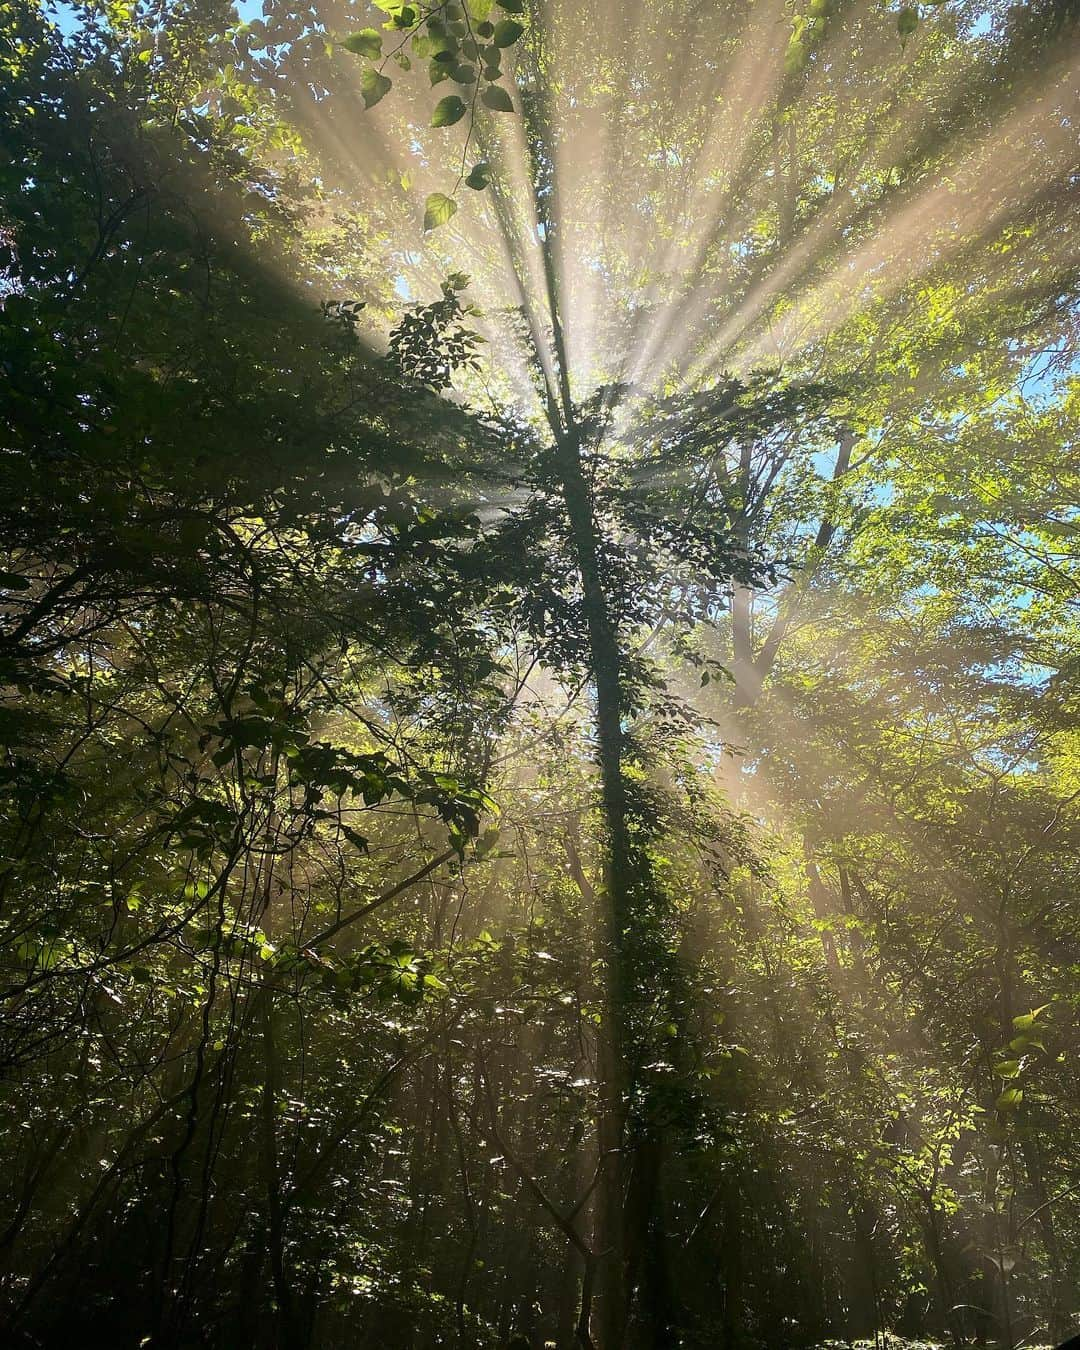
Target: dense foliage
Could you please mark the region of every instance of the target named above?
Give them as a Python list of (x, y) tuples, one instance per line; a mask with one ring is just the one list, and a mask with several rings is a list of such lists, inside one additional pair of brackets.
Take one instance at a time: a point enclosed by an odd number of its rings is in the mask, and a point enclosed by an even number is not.
[(1013, 1349), (1075, 1334), (1080, 1316), (1080, 1012), (1079, 464), (1075, 226), (1078, 11), (1072, 0), (990, 3), (583, 6), (560, 0), (398, 4), (125, 0), (76, 5), (0, 0), (0, 549), (0, 1311), (7, 1344), (180, 1347), (787, 1347), (896, 1334)]

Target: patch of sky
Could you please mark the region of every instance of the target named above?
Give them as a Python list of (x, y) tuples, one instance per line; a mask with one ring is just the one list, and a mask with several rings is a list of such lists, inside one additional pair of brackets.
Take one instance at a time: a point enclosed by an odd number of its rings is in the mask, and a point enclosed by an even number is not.
[(967, 35), (971, 38), (980, 38), (985, 36), (993, 30), (993, 15), (988, 11), (984, 11), (978, 14), (968, 28)]
[(44, 7), (44, 11), (49, 18), (65, 36), (70, 36), (77, 31), (85, 17), (85, 13), (76, 6), (65, 2), (65, 0), (51, 0)]

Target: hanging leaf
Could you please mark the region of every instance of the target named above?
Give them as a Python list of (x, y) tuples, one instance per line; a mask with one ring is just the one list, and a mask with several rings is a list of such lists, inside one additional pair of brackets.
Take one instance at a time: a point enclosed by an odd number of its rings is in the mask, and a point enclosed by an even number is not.
[(471, 170), (465, 180), (467, 186), (478, 191), (486, 188), (489, 183), (489, 164), (485, 161), (479, 161)]
[(466, 111), (466, 105), (458, 95), (449, 95), (440, 100), (434, 111), (431, 121), (432, 127), (445, 127), (453, 125), (463, 117)]
[(464, 63), (453, 68), (451, 72), (451, 78), (456, 82), (460, 84), (471, 84), (476, 82), (476, 68), (468, 63)]
[(454, 215), (458, 209), (457, 204), (452, 198), (437, 192), (429, 195), (426, 199), (424, 221), (424, 232), (431, 231), (447, 223)]
[(506, 48), (511, 46), (522, 36), (524, 29), (522, 25), (513, 20), (504, 19), (499, 21), (494, 27), (493, 40), (495, 45), (500, 48)]
[(898, 13), (896, 22), (899, 35), (906, 42), (907, 38), (917, 29), (919, 22), (919, 15), (917, 10), (907, 6)]
[(499, 86), (491, 84), (482, 92), (481, 99), (485, 106), (495, 111), (512, 113), (514, 109), (513, 103), (505, 90)]
[(370, 109), (382, 99), (392, 86), (392, 81), (379, 73), (372, 67), (365, 67), (361, 79), (361, 90), (365, 108)]
[(343, 44), (347, 50), (355, 54), (372, 59), (378, 59), (382, 54), (382, 38), (380, 33), (373, 28), (365, 28), (347, 37)]

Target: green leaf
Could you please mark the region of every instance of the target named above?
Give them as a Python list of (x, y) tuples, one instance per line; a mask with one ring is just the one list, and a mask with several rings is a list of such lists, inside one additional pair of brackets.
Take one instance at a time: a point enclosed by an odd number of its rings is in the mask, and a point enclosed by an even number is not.
[(995, 1103), (998, 1110), (1005, 1110), (1014, 1109), (1022, 1103), (1024, 1095), (1023, 1089), (1017, 1088), (1008, 1088), (1000, 1094)]
[(1030, 1011), (1026, 1014), (1017, 1016), (1012, 1019), (1012, 1025), (1018, 1031), (1027, 1031), (1033, 1028), (1041, 1014), (1047, 1010), (1052, 1004), (1048, 1003)]
[(365, 28), (347, 37), (343, 44), (346, 49), (354, 54), (373, 59), (379, 58), (382, 54), (382, 38), (380, 33), (373, 28)]
[(784, 58), (784, 71), (787, 76), (797, 76), (803, 69), (806, 63), (808, 53), (805, 45), (798, 37), (794, 37), (789, 41)]
[(433, 60), (429, 64), (429, 78), (431, 86), (435, 85), (450, 78), (450, 67)]
[(433, 230), (445, 224), (451, 219), (458, 209), (457, 204), (452, 198), (437, 192), (431, 194), (427, 197), (425, 205), (424, 228), (425, 232)]
[(382, 99), (392, 86), (392, 80), (380, 74), (373, 67), (365, 67), (361, 79), (361, 90), (365, 108), (370, 109)]
[(467, 0), (467, 6), (470, 17), (478, 23), (482, 24), (487, 21), (493, 8), (493, 0)]
[(485, 106), (495, 111), (514, 113), (514, 106), (507, 92), (499, 86), (491, 84), (482, 92), (481, 99)]
[(919, 15), (917, 10), (908, 6), (897, 14), (897, 30), (902, 39), (906, 39), (917, 29), (919, 22)]
[(998, 1076), (1005, 1079), (1012, 1079), (1018, 1077), (1020, 1072), (1020, 1065), (1019, 1061), (1015, 1059), (1001, 1061), (994, 1066), (994, 1073)]
[(500, 48), (506, 48), (511, 46), (522, 36), (524, 29), (522, 25), (513, 20), (503, 19), (495, 25), (493, 37), (494, 44)]
[(463, 117), (466, 111), (466, 106), (460, 97), (456, 95), (449, 95), (440, 100), (434, 111), (431, 121), (432, 127), (444, 127), (453, 125)]
[(479, 191), (485, 189), (489, 183), (489, 164), (485, 161), (479, 161), (471, 170), (465, 180), (468, 187)]
[(0, 589), (11, 591), (24, 591), (30, 588), (31, 582), (26, 578), (20, 575), (6, 571), (0, 570)]
[(509, 13), (518, 14), (522, 13), (524, 9), (524, 0), (499, 0), (500, 8)]
[(451, 72), (451, 78), (456, 82), (460, 84), (471, 84), (476, 82), (476, 70), (474, 66), (466, 63), (464, 63), (455, 67)]

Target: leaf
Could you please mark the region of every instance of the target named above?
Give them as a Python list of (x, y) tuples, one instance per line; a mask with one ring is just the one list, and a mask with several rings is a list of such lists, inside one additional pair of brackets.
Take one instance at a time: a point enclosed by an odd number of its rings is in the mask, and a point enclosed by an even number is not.
[(522, 13), (524, 9), (524, 0), (499, 0), (500, 7), (506, 12), (516, 14)]
[(342, 832), (345, 838), (356, 848), (364, 854), (368, 853), (368, 839), (349, 826), (342, 824)]
[(451, 72), (451, 78), (456, 82), (460, 84), (471, 84), (476, 82), (476, 71), (475, 67), (466, 63), (455, 67)]
[(481, 95), (481, 100), (486, 107), (495, 111), (514, 113), (514, 106), (507, 92), (499, 86), (492, 84), (487, 87)]
[(489, 185), (489, 164), (485, 161), (479, 161), (471, 170), (465, 180), (467, 186), (475, 190), (483, 190)]
[(1052, 1005), (1048, 1003), (1030, 1011), (1026, 1014), (1017, 1016), (1012, 1019), (1012, 1025), (1018, 1031), (1027, 1031), (1033, 1029), (1040, 1015)]
[(26, 578), (20, 575), (6, 571), (0, 570), (0, 589), (12, 591), (24, 591), (30, 588), (31, 582)]
[(431, 121), (432, 127), (445, 127), (453, 125), (463, 117), (466, 111), (466, 106), (460, 97), (456, 95), (449, 95), (440, 100), (434, 111)]
[(805, 66), (807, 58), (807, 50), (805, 44), (797, 37), (791, 39), (786, 50), (784, 60), (784, 71), (787, 76), (797, 76)]
[(994, 1073), (998, 1076), (1005, 1079), (1012, 1079), (1018, 1077), (1020, 1072), (1020, 1060), (1012, 1059), (1000, 1062), (994, 1065)]
[(506, 48), (511, 46), (522, 36), (524, 29), (522, 25), (513, 20), (505, 19), (499, 21), (494, 27), (493, 42), (498, 48)]
[(917, 10), (907, 6), (898, 13), (896, 22), (899, 35), (905, 40), (917, 29), (919, 22), (919, 15)]
[(355, 54), (372, 59), (376, 59), (382, 56), (382, 38), (380, 33), (373, 28), (365, 28), (348, 36), (344, 41), (343, 45), (349, 51)]
[(486, 22), (493, 8), (493, 0), (467, 0), (467, 5), (468, 11), (472, 19), (478, 23), (482, 23)]
[(424, 228), (425, 232), (435, 229), (447, 223), (457, 211), (457, 204), (452, 198), (437, 192), (431, 194), (427, 197), (425, 205)]
[(392, 81), (379, 73), (371, 67), (365, 67), (361, 79), (361, 90), (365, 108), (370, 109), (382, 99), (392, 86)]
[(430, 84), (433, 86), (450, 78), (450, 68), (433, 60), (429, 64), (429, 76)]
[(1001, 1093), (996, 1102), (996, 1106), (998, 1110), (1007, 1110), (1016, 1108), (1022, 1103), (1024, 1095), (1023, 1089), (1013, 1087), (1007, 1089)]

